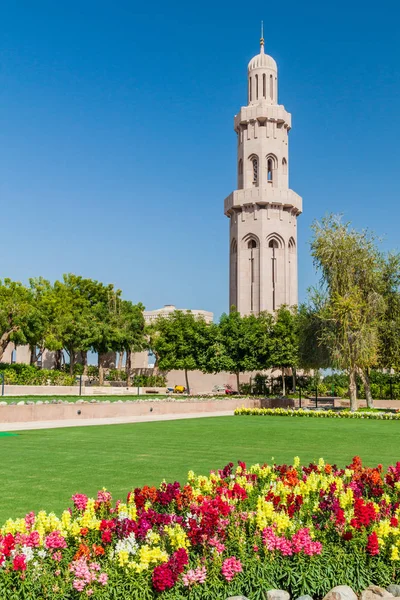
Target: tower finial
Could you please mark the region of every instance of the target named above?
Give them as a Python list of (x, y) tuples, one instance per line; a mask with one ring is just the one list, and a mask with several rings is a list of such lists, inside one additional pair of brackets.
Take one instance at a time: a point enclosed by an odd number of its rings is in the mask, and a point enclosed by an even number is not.
[(263, 53), (264, 53), (264, 30), (263, 21), (261, 21), (261, 30), (260, 47), (260, 52)]

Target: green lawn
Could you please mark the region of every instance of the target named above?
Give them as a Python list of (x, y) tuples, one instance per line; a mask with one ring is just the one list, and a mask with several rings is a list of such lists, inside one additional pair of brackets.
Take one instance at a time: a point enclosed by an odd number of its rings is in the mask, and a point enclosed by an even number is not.
[(304, 463), (322, 457), (341, 466), (349, 463), (353, 455), (358, 454), (370, 465), (380, 463), (387, 465), (400, 459), (400, 421), (362, 421), (273, 417), (221, 417), (160, 422), (26, 431), (14, 436), (0, 436), (0, 478), (1, 484), (0, 523), (10, 516), (21, 516), (30, 510), (46, 509), (59, 511), (68, 505), (72, 494), (78, 492), (92, 494), (105, 485), (116, 498), (124, 498), (132, 487), (145, 484), (159, 484), (162, 479), (184, 481), (188, 470), (193, 469), (199, 473), (207, 473), (210, 469), (223, 467), (228, 461), (267, 462), (273, 459), (277, 462), (291, 461), (298, 454)]

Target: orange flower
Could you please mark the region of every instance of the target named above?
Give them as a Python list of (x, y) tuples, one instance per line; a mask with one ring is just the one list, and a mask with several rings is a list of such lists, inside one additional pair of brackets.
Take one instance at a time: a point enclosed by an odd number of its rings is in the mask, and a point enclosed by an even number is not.
[(293, 469), (292, 470), (288, 470), (284, 475), (284, 484), (290, 487), (294, 487), (299, 482), (297, 470)]
[(83, 557), (88, 558), (90, 558), (90, 550), (88, 546), (84, 544), (81, 543), (79, 546), (78, 550), (74, 556), (74, 560), (77, 560)]
[(103, 547), (102, 546), (98, 546), (95, 544), (93, 544), (92, 549), (95, 556), (97, 556), (104, 555), (105, 551)]
[(87, 535), (89, 530), (86, 528), (81, 528), (80, 533), (81, 536), (85, 536)]
[(326, 464), (325, 467), (325, 473), (327, 474), (331, 474), (332, 470), (332, 466), (330, 464)]

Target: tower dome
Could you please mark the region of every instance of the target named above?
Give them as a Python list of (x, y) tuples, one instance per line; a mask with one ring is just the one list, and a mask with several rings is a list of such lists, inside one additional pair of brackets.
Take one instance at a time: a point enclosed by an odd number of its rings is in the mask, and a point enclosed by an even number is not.
[(252, 58), (248, 65), (248, 73), (255, 69), (267, 69), (277, 71), (277, 65), (274, 59), (269, 55), (264, 53), (264, 42), (261, 38), (261, 44), (260, 53)]
[(277, 86), (278, 88), (277, 71), (277, 65), (274, 59), (264, 52), (264, 40), (262, 31), (260, 42), (260, 53), (252, 58), (248, 65), (248, 104), (252, 105), (264, 102), (276, 105), (278, 101)]

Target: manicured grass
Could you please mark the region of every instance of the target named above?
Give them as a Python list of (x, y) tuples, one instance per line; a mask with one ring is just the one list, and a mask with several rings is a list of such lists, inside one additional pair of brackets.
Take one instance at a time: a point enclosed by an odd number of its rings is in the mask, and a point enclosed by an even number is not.
[(204, 474), (210, 470), (220, 468), (230, 461), (263, 462), (290, 462), (297, 454), (304, 463), (322, 457), (343, 467), (358, 453), (369, 466), (381, 463), (386, 466), (400, 459), (400, 423), (395, 421), (355, 421), (295, 418), (235, 416), (132, 424), (24, 431), (15, 436), (0, 437), (0, 479), (1, 483), (0, 522), (11, 516), (21, 516), (31, 510), (45, 509), (59, 511), (69, 505), (71, 494), (78, 492), (93, 494), (105, 485), (116, 498), (125, 498), (127, 492), (135, 486), (158, 484), (163, 480), (184, 482), (189, 469)]

